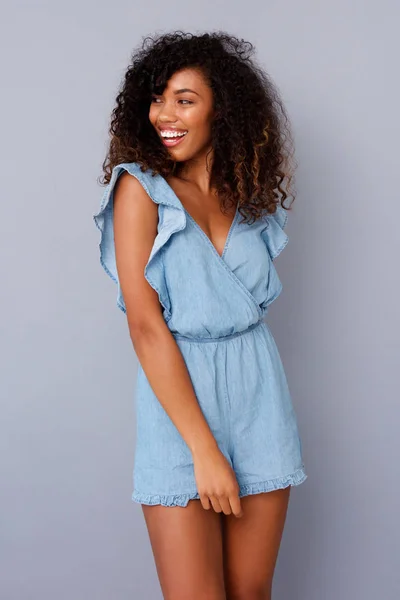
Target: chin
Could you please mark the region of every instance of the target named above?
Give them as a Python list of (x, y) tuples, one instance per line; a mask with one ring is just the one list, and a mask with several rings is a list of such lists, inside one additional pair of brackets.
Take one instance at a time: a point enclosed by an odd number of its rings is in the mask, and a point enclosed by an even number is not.
[(179, 151), (178, 149), (174, 150), (175, 149), (169, 149), (169, 155), (177, 162), (185, 162), (193, 157), (190, 153), (184, 152)]
[(173, 149), (169, 149), (169, 153), (172, 158), (177, 162), (187, 162), (195, 159), (200, 158), (205, 154), (201, 151), (190, 151), (183, 149), (175, 148), (177, 149)]

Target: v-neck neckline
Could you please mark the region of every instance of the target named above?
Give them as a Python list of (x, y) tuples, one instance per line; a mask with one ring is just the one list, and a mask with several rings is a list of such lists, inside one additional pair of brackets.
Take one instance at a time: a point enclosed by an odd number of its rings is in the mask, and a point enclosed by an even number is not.
[(222, 254), (220, 254), (208, 235), (187, 210), (182, 203), (176, 193), (168, 182), (165, 178), (161, 176), (164, 181), (187, 216), (209, 244), (213, 250), (220, 260), (223, 260), (226, 254), (229, 244), (231, 236), (235, 227), (239, 211), (238, 212), (239, 205), (237, 204), (234, 216), (228, 231), (225, 242), (223, 247)]
[(211, 246), (220, 259), (224, 259), (234, 227), (235, 226), (238, 213), (238, 205), (237, 207), (226, 237), (222, 252), (222, 254), (219, 253), (216, 247), (210, 238), (203, 229), (192, 216), (182, 204), (184, 210), (186, 214), (194, 225), (204, 237)]

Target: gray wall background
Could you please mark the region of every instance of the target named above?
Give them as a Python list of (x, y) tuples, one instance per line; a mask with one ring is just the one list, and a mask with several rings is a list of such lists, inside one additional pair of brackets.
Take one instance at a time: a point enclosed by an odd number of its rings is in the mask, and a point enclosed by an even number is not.
[(309, 479), (293, 493), (275, 579), (275, 598), (282, 600), (393, 599), (399, 597), (399, 362), (399, 154), (398, 3), (390, 0), (229, 2), (213, 1), (144, 4), (135, 0), (4, 3), (1, 27), (2, 210), (1, 215), (1, 424), (0, 597), (4, 600), (120, 600), (161, 598), (141, 509), (130, 501), (134, 442), (133, 394), (137, 365), (123, 314), (115, 306), (116, 289), (98, 265), (98, 235), (92, 220), (103, 190), (96, 184), (105, 150), (109, 114), (132, 48), (146, 33), (181, 28), (189, 30), (224, 29), (255, 42), (260, 60), (279, 86), (293, 121), (299, 166), (297, 179), (298, 195), (288, 226), (290, 244), (276, 263), (285, 289), (267, 316), (285, 365), (299, 421)]

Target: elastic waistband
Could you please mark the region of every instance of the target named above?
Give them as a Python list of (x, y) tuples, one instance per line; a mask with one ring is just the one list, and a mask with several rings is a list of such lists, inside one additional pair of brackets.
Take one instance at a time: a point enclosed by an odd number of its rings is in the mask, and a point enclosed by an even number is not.
[(239, 336), (243, 335), (253, 330), (258, 327), (265, 322), (261, 319), (244, 330), (230, 334), (225, 336), (213, 337), (204, 337), (186, 336), (176, 332), (171, 332), (174, 337), (179, 340), (185, 341), (206, 343), (209, 342), (219, 342), (232, 339)]

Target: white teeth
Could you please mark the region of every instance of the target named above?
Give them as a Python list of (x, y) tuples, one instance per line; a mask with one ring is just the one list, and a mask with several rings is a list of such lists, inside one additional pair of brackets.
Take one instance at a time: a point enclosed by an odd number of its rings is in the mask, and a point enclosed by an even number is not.
[(187, 134), (187, 130), (186, 132), (177, 132), (165, 131), (161, 131), (161, 136), (164, 138), (171, 138), (182, 137)]

